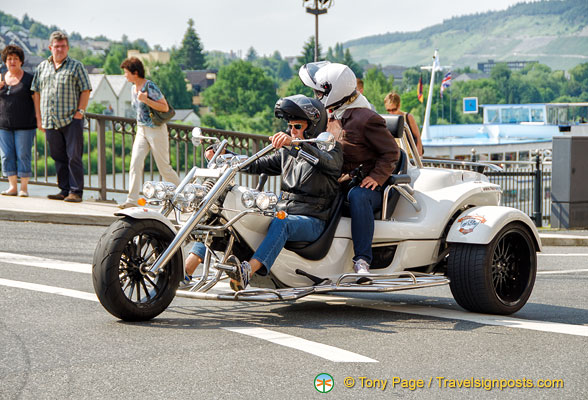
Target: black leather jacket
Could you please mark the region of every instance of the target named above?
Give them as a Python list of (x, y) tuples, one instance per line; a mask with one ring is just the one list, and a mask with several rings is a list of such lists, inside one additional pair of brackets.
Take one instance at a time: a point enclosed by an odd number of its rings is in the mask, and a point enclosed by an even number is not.
[[(255, 162), (248, 168), (247, 172), (256, 174), (265, 173), (269, 175), (282, 175), (281, 186), (282, 194), (277, 206), (277, 210), (283, 210), (292, 215), (304, 215), (326, 220), (329, 214), (330, 208), (337, 195), (339, 188), (337, 180), (340, 176), (343, 163), (343, 154), (341, 145), (337, 142), (334, 149), (329, 152), (320, 151), (314, 144), (303, 143), (298, 146), (293, 146), (292, 149), (282, 148), (270, 155), (264, 156)], [(299, 156), (299, 149), (319, 159), (318, 163), (313, 165)]]

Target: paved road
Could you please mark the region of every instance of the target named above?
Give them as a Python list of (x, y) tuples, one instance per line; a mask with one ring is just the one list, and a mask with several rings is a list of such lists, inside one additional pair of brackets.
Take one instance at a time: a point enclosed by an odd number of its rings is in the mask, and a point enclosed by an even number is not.
[[(530, 303), (512, 317), (494, 317), (464, 312), (453, 301), (448, 286), (379, 296), (318, 296), (287, 304), (247, 304), (176, 299), (165, 313), (149, 323), (124, 323), (112, 318), (95, 299), (89, 272), (94, 246), (105, 227), (6, 222), (0, 224), (0, 398), (140, 399), (147, 398), (241, 399), (378, 398), (564, 398), (569, 399), (588, 398), (587, 368), (588, 348), (588, 247), (546, 247), (539, 259), (540, 272)], [(540, 379), (563, 379), (564, 389), (494, 388), (450, 388), (472, 383), (488, 384), (487, 379), (501, 379), (538, 384)], [(314, 378), (322, 372), (333, 376), (335, 388), (327, 395), (315, 391)], [(394, 384), (394, 379), (406, 379), (405, 386), (424, 384), (425, 388), (401, 388), (403, 381)], [(355, 378), (354, 388), (343, 385), (346, 377)]]

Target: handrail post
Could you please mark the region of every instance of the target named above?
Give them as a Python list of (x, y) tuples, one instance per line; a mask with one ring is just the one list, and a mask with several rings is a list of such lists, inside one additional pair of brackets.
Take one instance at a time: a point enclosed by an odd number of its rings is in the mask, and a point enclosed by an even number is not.
[(97, 160), (98, 175), (99, 195), (99, 200), (103, 201), (107, 200), (106, 168), (106, 144), (105, 140), (106, 122), (104, 119), (97, 119), (98, 132), (97, 135), (97, 153), (98, 151)]
[(537, 149), (535, 162), (534, 181), (534, 209), (533, 216), (534, 222), (537, 227), (542, 227), (542, 180), (541, 157), (541, 151)]

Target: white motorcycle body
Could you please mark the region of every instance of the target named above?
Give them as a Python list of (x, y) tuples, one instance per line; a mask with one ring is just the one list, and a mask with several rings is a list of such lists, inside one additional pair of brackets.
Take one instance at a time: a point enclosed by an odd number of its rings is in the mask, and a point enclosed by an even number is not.
[[(400, 198), (390, 220), (375, 220), (373, 247), (396, 246), (394, 258), (386, 267), (377, 269), (377, 273), (388, 274), (414, 268), (432, 266), (438, 263), (443, 255), (441, 250), (444, 243), (467, 243), (488, 244), (502, 228), (512, 221), (521, 221), (533, 232), (536, 242), (540, 241), (531, 219), (519, 210), (499, 206), (501, 191), (500, 187), (489, 182), (485, 175), (471, 171), (434, 168), (422, 168), (410, 167), (407, 174), (411, 176), (415, 198), (422, 207), (419, 212), (404, 198)], [(341, 217), (330, 249), (324, 258), (316, 261), (308, 260), (289, 250), (283, 249), (270, 271), (281, 282), (291, 287), (309, 286), (309, 279), (294, 272), (301, 269), (313, 275), (328, 278), (334, 281), (343, 274), (353, 272), (353, 248), (350, 217)], [(265, 238), (271, 218), (260, 215), (248, 215), (236, 222), (234, 227), (252, 249), (256, 249)], [(236, 185), (227, 196), (224, 203), (226, 209), (242, 211), (241, 195), (247, 188)], [(236, 215), (237, 211), (223, 211), (228, 220)], [(469, 222), (471, 229), (460, 228)]]
[[(480, 172), (464, 169), (424, 167), (402, 116), (384, 116), (389, 132), (401, 141), (402, 153), (395, 172), (382, 190), (384, 219), (376, 215), (372, 245), (374, 256), (368, 277), (354, 273), (352, 259), (354, 255), (350, 218), (344, 213), (334, 216), (324, 234), (312, 244), (287, 243), (273, 265), (267, 278), (254, 277), (250, 282), (251, 287), (237, 292), (215, 293), (211, 289), (229, 274), (235, 274), (238, 267), (232, 255), (243, 261), (252, 255), (265, 238), (272, 218), (284, 217), (273, 208), (278, 197), (235, 184), (237, 174), (246, 172), (249, 165), (274, 150), (270, 145), (250, 156), (222, 155), (229, 141), (223, 140), (210, 162), (210, 168), (193, 168), (178, 187), (164, 182), (147, 182), (143, 189), (151, 204), (161, 205), (160, 209), (140, 207), (119, 211), (121, 219), (112, 224), (100, 239), (94, 255), (93, 280), (96, 293), (102, 305), (116, 317), (131, 321), (148, 320), (162, 313), (176, 296), (200, 299), (255, 301), (274, 301), (295, 300), (307, 295), (340, 292), (388, 292), (449, 284), (453, 296), (459, 305), (473, 312), (511, 314), (525, 305), (533, 289), (537, 266), (536, 252), (542, 250), (537, 230), (529, 217), (517, 209), (500, 206), (501, 189)], [(196, 240), (204, 242), (207, 249), (201, 268), (190, 284), (176, 291), (184, 275), (184, 250)], [(459, 164), (481, 171), (494, 165), (443, 160), (443, 164)], [(313, 140), (317, 146), (334, 146), (333, 136), (326, 133)], [(342, 209), (338, 204), (332, 207), (333, 214)], [(298, 154), (313, 164), (312, 157), (306, 159), (302, 151)], [(412, 154), (412, 162), (408, 163), (408, 154)]]

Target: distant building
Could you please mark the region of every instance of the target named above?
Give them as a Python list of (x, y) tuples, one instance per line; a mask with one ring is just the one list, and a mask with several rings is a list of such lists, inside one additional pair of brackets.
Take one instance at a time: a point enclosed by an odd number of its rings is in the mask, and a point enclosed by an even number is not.
[(503, 63), (507, 65), (508, 68), (512, 71), (519, 71), (525, 68), (528, 64), (538, 63), (538, 61), (499, 61), (497, 62), (489, 58), (488, 62), (482, 62), (478, 63), (478, 70), (484, 73), (489, 74), (494, 66), (497, 64)]
[(191, 92), (193, 97), (192, 101), (193, 105), (201, 106), (201, 100), (200, 93), (209, 87), (213, 85), (216, 80), (218, 71), (214, 69), (210, 69), (206, 70), (184, 70), (188, 84), (188, 88)]
[(125, 117), (134, 118), (136, 116), (131, 103), (132, 100), (131, 93), (132, 84), (126, 80), (126, 78), (122, 75), (106, 75), (106, 78), (110, 84), (117, 98), (116, 103), (113, 107), (114, 111), (114, 115)]
[(195, 126), (199, 126), (201, 122), (197, 114), (191, 109), (175, 109), (176, 113), (171, 122), (180, 122)]
[(89, 104), (95, 103), (103, 105), (107, 108), (112, 107), (114, 110), (117, 100), (117, 98), (112, 87), (104, 75), (100, 74), (88, 74), (92, 88), (89, 99)]
[(163, 51), (151, 51), (148, 53), (142, 53), (138, 50), (127, 50), (127, 58), (134, 57), (140, 59), (144, 63), (153, 63), (157, 62), (163, 64), (169, 63), (170, 59), (170, 53)]
[(486, 73), (474, 73), (468, 72), (470, 73), (464, 73), (460, 74), (451, 80), (455, 82), (466, 82), (472, 80), (482, 79), (491, 77), (490, 76), (490, 75)]
[[(404, 72), (407, 68), (402, 66), (394, 65), (390, 65), (382, 67), (382, 71), (384, 75), (388, 78), (389, 76), (393, 76), (395, 82), (402, 82), (403, 78), (403, 74)], [(369, 66), (366, 68), (366, 72), (370, 68)]]

